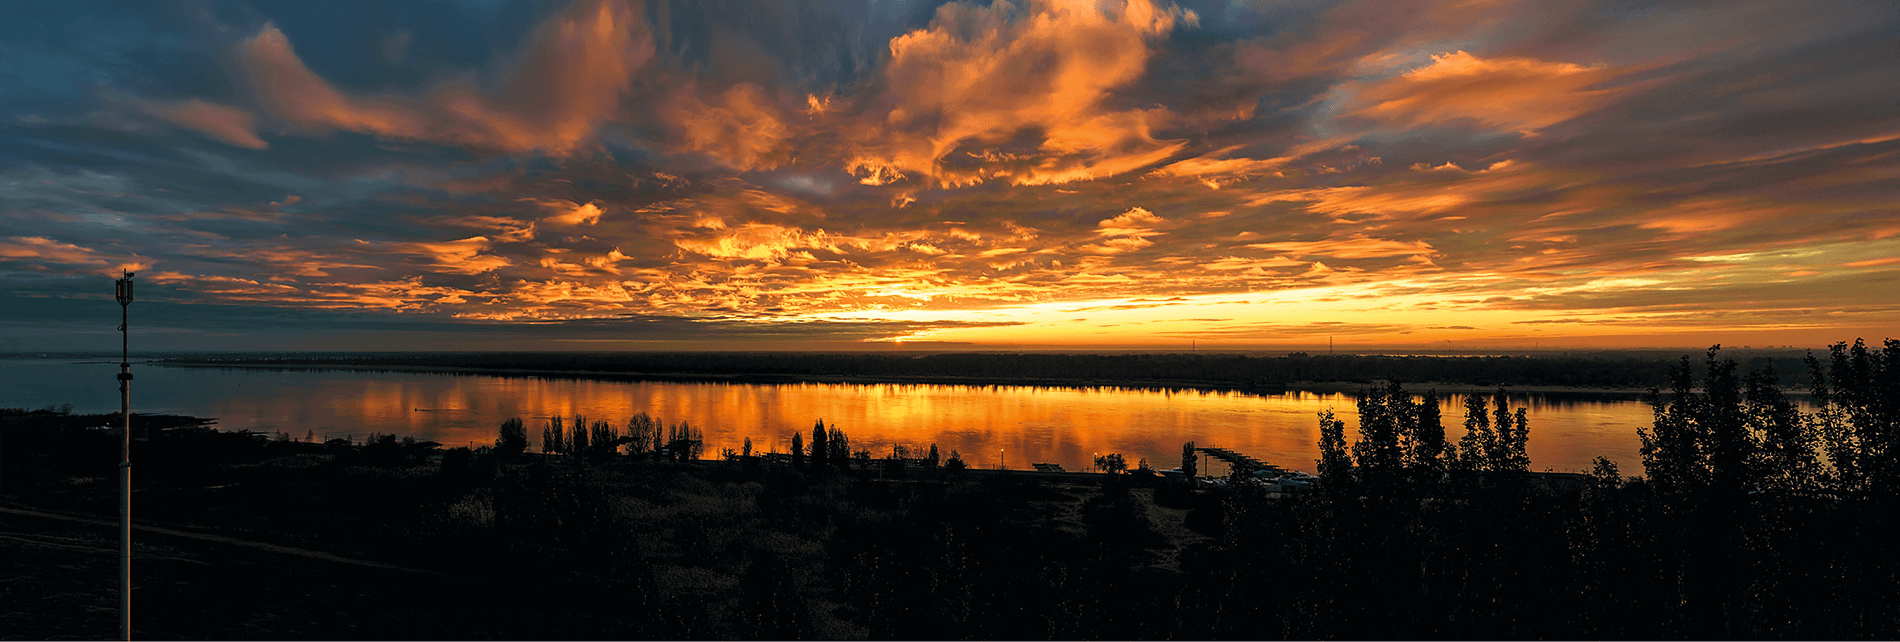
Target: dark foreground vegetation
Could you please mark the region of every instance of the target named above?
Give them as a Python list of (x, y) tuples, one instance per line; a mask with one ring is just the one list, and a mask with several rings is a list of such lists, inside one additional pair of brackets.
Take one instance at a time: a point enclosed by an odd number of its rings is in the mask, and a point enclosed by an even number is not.
[[(1843, 345), (1804, 366), (1815, 410), (1804, 413), (1787, 398), (1772, 370), (1747, 371), (1717, 353), (1676, 363), (1643, 438), (1643, 478), (1627, 478), (1608, 460), (1574, 483), (1530, 473), (1523, 446), (1537, 434), (1503, 399), (1473, 396), (1463, 417), (1445, 417), (1394, 382), (1363, 393), (1355, 440), (1342, 423), (1322, 415), (1320, 484), (1292, 493), (1238, 476), (1224, 487), (1202, 488), (1151, 474), (1066, 475), (962, 470), (952, 464), (839, 456), (834, 432), (813, 431), (813, 456), (779, 461), (737, 453), (727, 461), (677, 460), (694, 440), (690, 429), (668, 429), (658, 447), (604, 448), (629, 435), (605, 430), (544, 454), (526, 452), (525, 425), (506, 424), (493, 447), (448, 450), (382, 436), (366, 446), (300, 443), (239, 433), (175, 430), (141, 443), (137, 511), (148, 519), (441, 573), (466, 590), (387, 604), (392, 635), (313, 624), (246, 629), (258, 637), (631, 638), (1624, 638), (1900, 638), (1900, 552), (1890, 545), (1900, 517), (1900, 341), (1878, 349)], [(45, 429), (55, 411), (0, 418), (0, 498), (14, 505), (112, 514), (111, 454), (75, 455), (74, 428)], [(332, 578), (338, 618), (371, 617), (342, 610), (350, 596), (415, 582), (364, 571), (356, 584)], [(140, 618), (180, 637), (200, 634), (161, 611)], [(11, 563), (0, 570), (27, 576), (41, 571)]]
[[(1231, 354), (1112, 354), (952, 353), (923, 355), (854, 353), (345, 353), (220, 356), (215, 358), (173, 358), (160, 363), (186, 365), (493, 370), (556, 374), (751, 381), (828, 380), (1061, 385), (1104, 385), (1232, 389), (1272, 388), (1305, 382), (1369, 382), (1386, 380), (1491, 386), (1500, 384), (1641, 390), (1668, 385), (1673, 356), (1660, 353), (1609, 352), (1534, 356), (1417, 356), (1294, 354), (1282, 356), (1255, 356)], [(1750, 370), (1770, 366), (1782, 372), (1798, 372), (1803, 366), (1798, 351), (1753, 353), (1744, 363)]]

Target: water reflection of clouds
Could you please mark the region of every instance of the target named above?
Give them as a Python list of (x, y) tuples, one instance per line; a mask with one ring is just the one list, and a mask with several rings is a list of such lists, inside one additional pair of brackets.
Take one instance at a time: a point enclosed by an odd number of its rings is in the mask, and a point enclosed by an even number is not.
[[(1178, 466), (1182, 442), (1223, 446), (1306, 471), (1317, 456), (1317, 414), (1329, 408), (1348, 424), (1348, 439), (1357, 433), (1355, 394), (1296, 391), (1270, 395), (1222, 391), (1162, 391), (1116, 388), (1043, 388), (918, 384), (755, 384), (450, 375), (429, 373), (183, 368), (145, 368), (134, 390), (134, 408), (220, 418), (221, 428), (361, 438), (372, 432), (408, 435), (453, 446), (489, 443), (502, 419), (523, 417), (536, 449), (546, 417), (582, 415), (622, 427), (630, 416), (644, 412), (671, 423), (685, 420), (703, 429), (711, 454), (751, 438), (756, 449), (784, 451), (793, 431), (808, 435), (817, 419), (847, 431), (854, 446), (880, 457), (896, 444), (961, 451), (972, 464), (994, 466), (1000, 448), (1013, 468), (1037, 462), (1059, 463), (1070, 470), (1087, 470), (1093, 454), (1121, 451), (1131, 464), (1144, 457), (1158, 469)], [(1636, 429), (1651, 422), (1651, 407), (1634, 399), (1511, 394), (1513, 407), (1528, 407), (1532, 430), (1529, 450), (1535, 469), (1587, 470), (1593, 457), (1605, 455), (1632, 472), (1640, 466)], [(7, 370), (4, 405), (38, 406), (69, 401), (88, 413), (115, 410), (110, 365), (15, 360)], [(1449, 440), (1461, 436), (1464, 395), (1448, 393), (1439, 399)], [(105, 389), (87, 400), (69, 397), (74, 390)]]

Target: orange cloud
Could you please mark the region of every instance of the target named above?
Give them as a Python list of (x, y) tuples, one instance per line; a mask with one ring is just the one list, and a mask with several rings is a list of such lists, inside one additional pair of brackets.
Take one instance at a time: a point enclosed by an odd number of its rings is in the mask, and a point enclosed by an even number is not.
[(1269, 259), (1261, 259), (1227, 256), (1199, 266), (1204, 269), (1220, 271), (1233, 271), (1237, 270), (1258, 271), (1263, 274), (1266, 268), (1292, 267), (1305, 266), (1305, 262), (1292, 259), (1282, 256)]
[(1085, 253), (1101, 255), (1109, 255), (1137, 251), (1154, 245), (1154, 242), (1142, 237), (1121, 237), (1108, 239), (1098, 244), (1089, 244), (1081, 245), (1078, 249)]
[(464, 216), (451, 219), (445, 222), (453, 225), (487, 230), (491, 239), (503, 242), (525, 242), (535, 239), (535, 227), (533, 222), (524, 222), (510, 217), (478, 216)]
[(246, 247), (240, 250), (203, 249), (198, 251), (202, 256), (219, 258), (234, 263), (250, 263), (255, 266), (257, 271), (273, 273), (271, 279), (276, 280), (289, 276), (318, 277), (331, 276), (328, 269), (345, 269), (382, 270), (381, 266), (355, 262), (348, 258), (285, 246)]
[(1525, 58), (1482, 58), (1463, 51), (1432, 56), (1433, 63), (1402, 75), (1358, 87), (1356, 100), (1361, 106), (1350, 114), (1413, 128), (1466, 119), (1484, 127), (1529, 133), (1594, 109), (1614, 95), (1614, 90), (1588, 88), (1618, 75), (1616, 71), (1604, 65), (1585, 66)]
[(493, 271), (511, 265), (511, 261), (503, 257), (481, 254), (490, 245), (490, 240), (483, 235), (458, 240), (442, 242), (398, 242), (388, 244), (391, 251), (428, 258), (433, 263), (428, 269), (434, 272), (471, 275)]
[[(1310, 211), (1337, 217), (1353, 214), (1369, 214), (1384, 219), (1439, 215), (1510, 197), (1515, 194), (1554, 190), (1585, 180), (1573, 172), (1557, 172), (1507, 160), (1494, 163), (1482, 170), (1468, 171), (1452, 165), (1426, 172), (1428, 182), (1406, 182), (1381, 185), (1282, 190), (1258, 193), (1245, 197), (1246, 205), (1258, 206), (1276, 202), (1311, 202), (1305, 208)], [(1573, 212), (1576, 208), (1603, 204), (1595, 201), (1580, 203), (1565, 202), (1559, 212)]]
[(1306, 242), (1283, 242), (1250, 244), (1245, 247), (1296, 256), (1325, 256), (1343, 259), (1375, 258), (1429, 254), (1435, 251), (1431, 245), (1422, 241), (1408, 242), (1368, 238), (1364, 236), (1354, 236), (1348, 238)]
[(673, 241), (678, 248), (720, 259), (779, 260), (786, 258), (794, 249), (809, 248), (836, 249), (823, 232), (807, 233), (799, 229), (767, 224), (748, 223), (728, 231), (721, 226), (722, 233), (710, 238), (681, 238)]
[[(1033, 0), (1023, 8), (1003, 1), (983, 8), (961, 2), (942, 5), (929, 26), (890, 40), (891, 61), (885, 70), (886, 95), (880, 119), (865, 123), (858, 132), (856, 148), (844, 167), (867, 184), (887, 184), (916, 174), (947, 186), (974, 184), (1004, 176), (1016, 184), (1049, 184), (1091, 179), (1131, 171), (1166, 159), (1185, 143), (1154, 140), (1151, 131), (1172, 117), (1165, 109), (1112, 110), (1106, 106), (1112, 91), (1141, 77), (1151, 56), (1150, 41), (1183, 24), (1196, 24), (1198, 16), (1173, 6), (1163, 9), (1150, 0), (1108, 4), (1066, 0)], [(1035, 150), (1002, 150), (1018, 133), (1038, 132)], [(944, 164), (945, 157), (969, 145), (978, 167)]]
[(1223, 185), (1259, 175), (1281, 175), (1280, 169), (1292, 161), (1291, 157), (1280, 157), (1264, 159), (1240, 158), (1217, 158), (1234, 152), (1239, 147), (1229, 147), (1209, 154), (1172, 163), (1150, 172), (1150, 176), (1162, 176), (1196, 178), (1212, 189), (1218, 189)]
[(207, 102), (199, 99), (192, 99), (183, 102), (168, 104), (148, 102), (141, 103), (141, 107), (154, 115), (231, 145), (253, 149), (266, 149), (269, 145), (256, 134), (256, 116), (250, 111), (234, 107)]
[(1875, 259), (1850, 262), (1844, 264), (1848, 267), (1857, 268), (1876, 267), (1900, 264), (1900, 257), (1888, 257), (1890, 258)]
[(693, 86), (676, 92), (677, 100), (667, 116), (681, 132), (683, 148), (704, 153), (740, 170), (769, 169), (777, 166), (780, 149), (792, 132), (760, 88), (748, 83), (728, 88), (708, 102)]
[(1680, 202), (1669, 207), (1643, 213), (1640, 227), (1680, 234), (1697, 234), (1726, 230), (1758, 221), (1777, 219), (1800, 214), (1800, 209), (1789, 205), (1756, 203), (1741, 199), (1705, 199)]
[(1163, 232), (1157, 232), (1152, 228), (1169, 224), (1167, 220), (1141, 207), (1135, 207), (1122, 214), (1108, 219), (1098, 221), (1096, 234), (1106, 236), (1147, 236), (1161, 234)]
[[(523, 201), (536, 203), (552, 213), (552, 215), (543, 220), (565, 226), (590, 226), (598, 223), (604, 212), (599, 206), (592, 202), (580, 204), (564, 200), (552, 200), (544, 201), (533, 199), (522, 199)], [(528, 238), (532, 238), (532, 231), (529, 230)]]
[(118, 277), (122, 271), (138, 271), (148, 268), (149, 264), (143, 261), (131, 261), (114, 264), (102, 253), (72, 244), (59, 242), (45, 237), (16, 237), (0, 239), (0, 260), (18, 261), (22, 260), (69, 265), (94, 267), (112, 265), (105, 273)]
[(265, 107), (274, 115), (300, 127), (317, 131), (339, 129), (393, 138), (498, 149), (513, 152), (544, 151), (555, 154), (570, 153), (587, 141), (598, 125), (614, 116), (638, 73), (653, 56), (653, 39), (646, 25), (627, 3), (611, 0), (583, 0), (535, 29), (522, 55), (490, 91), (484, 91), (471, 76), (444, 81), (423, 96), (358, 97), (347, 94), (310, 70), (296, 54), (286, 34), (271, 24), (240, 45), (240, 65)]

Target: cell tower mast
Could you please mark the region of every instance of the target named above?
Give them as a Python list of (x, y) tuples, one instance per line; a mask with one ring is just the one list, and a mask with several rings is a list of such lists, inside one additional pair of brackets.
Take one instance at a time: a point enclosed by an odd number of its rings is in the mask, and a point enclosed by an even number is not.
[(125, 640), (131, 640), (130, 600), (132, 587), (131, 578), (131, 527), (130, 516), (131, 488), (129, 456), (132, 430), (129, 401), (129, 384), (133, 377), (129, 370), (129, 305), (133, 299), (133, 273), (124, 270), (124, 276), (115, 281), (115, 297), (122, 308), (122, 322), (118, 329), (122, 332), (122, 350), (121, 371), (117, 376), (121, 398), (123, 426), (120, 470), (121, 600), (121, 615), (122, 633)]

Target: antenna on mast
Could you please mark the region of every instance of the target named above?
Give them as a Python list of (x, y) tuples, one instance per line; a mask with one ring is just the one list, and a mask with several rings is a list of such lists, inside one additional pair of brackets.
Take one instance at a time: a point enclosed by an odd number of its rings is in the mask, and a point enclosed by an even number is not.
[(115, 281), (115, 298), (122, 308), (122, 322), (118, 328), (122, 334), (122, 349), (121, 372), (117, 376), (121, 394), (123, 426), (120, 471), (121, 589), (121, 621), (123, 638), (131, 641), (130, 601), (131, 593), (131, 533), (130, 512), (131, 488), (129, 456), (132, 430), (131, 426), (129, 400), (129, 382), (134, 378), (129, 369), (129, 305), (133, 300), (133, 273), (122, 270), (125, 276)]

